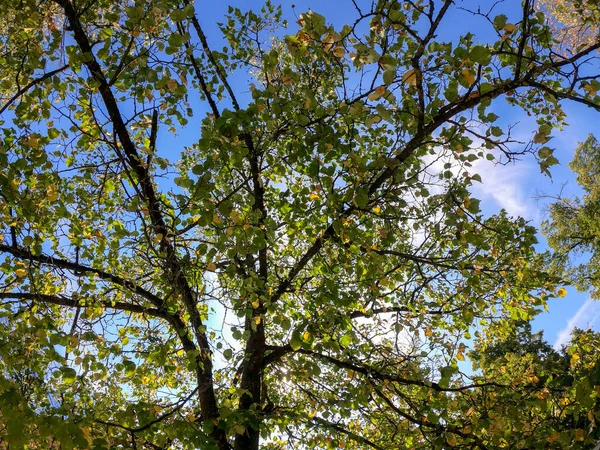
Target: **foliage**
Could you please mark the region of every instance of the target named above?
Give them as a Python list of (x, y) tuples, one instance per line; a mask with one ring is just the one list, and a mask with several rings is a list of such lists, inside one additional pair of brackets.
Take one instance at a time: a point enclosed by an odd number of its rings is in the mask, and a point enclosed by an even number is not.
[(578, 47), (588, 45), (597, 42), (600, 30), (598, 24), (600, 21), (600, 3), (596, 0), (538, 0), (538, 7), (547, 14), (550, 20), (552, 25), (556, 30), (557, 40), (559, 44), (564, 50), (573, 51)]
[[(541, 332), (533, 334), (528, 323), (524, 322), (508, 338), (497, 341), (484, 348), (476, 348), (470, 355), (474, 362), (474, 366), (482, 371), (479, 383), (489, 383), (488, 387), (478, 393), (479, 397), (472, 400), (473, 406), (467, 415), (471, 417), (472, 427), (481, 426), (488, 429), (498, 429), (509, 443), (508, 448), (568, 448), (572, 446), (591, 449), (600, 437), (600, 431), (596, 425), (597, 417), (595, 413), (600, 405), (598, 398), (598, 385), (600, 381), (600, 363), (596, 355), (600, 347), (600, 334), (592, 331), (574, 330), (570, 345), (559, 352), (543, 341)], [(505, 384), (512, 384), (512, 390), (502, 389)], [(503, 387), (498, 389), (496, 383)]]
[[(281, 9), (266, 3), (259, 14), (230, 8), (218, 32), (204, 33), (200, 9), (186, 0), (114, 1), (24, 0), (18, 4), (0, 0), (0, 114), (0, 222), (3, 227), (0, 270), (0, 418), (3, 442), (16, 449), (30, 444), (68, 448), (200, 448), (204, 449), (365, 448), (504, 448), (524, 443), (531, 448), (586, 448), (593, 437), (549, 440), (548, 427), (523, 428), (539, 406), (527, 396), (540, 388), (536, 379), (511, 379), (488, 358), (480, 361), (483, 379), (474, 381), (460, 371), (470, 338), (480, 349), (505, 338), (561, 291), (534, 251), (535, 231), (523, 218), (484, 214), (470, 188), (483, 180), (473, 167), (480, 160), (512, 161), (521, 154), (535, 153), (543, 173), (558, 162), (548, 144), (552, 129), (564, 125), (563, 100), (574, 100), (598, 109), (596, 42), (567, 57), (554, 53), (552, 32), (527, 0), (515, 15), (465, 11), (450, 1), (408, 2), (384, 0), (355, 5), (356, 22), (336, 28), (314, 11), (301, 15), (297, 26), (284, 35)], [(538, 127), (529, 143), (518, 143), (493, 108), (501, 99), (535, 117)], [(470, 32), (439, 39), (460, 13), (494, 36), (486, 43)], [(470, 407), (497, 414), (520, 410), (507, 429), (486, 419), (474, 425)], [(577, 395), (568, 406), (595, 417), (595, 404)]]
[(543, 223), (543, 230), (548, 238), (549, 245), (554, 249), (554, 260), (561, 268), (566, 267), (571, 281), (581, 290), (591, 289), (591, 295), (598, 299), (600, 284), (600, 186), (597, 181), (600, 177), (600, 144), (593, 135), (589, 135), (587, 139), (576, 147), (574, 158), (569, 165), (577, 175), (577, 182), (584, 191), (582, 198), (560, 198), (549, 206), (550, 220)]

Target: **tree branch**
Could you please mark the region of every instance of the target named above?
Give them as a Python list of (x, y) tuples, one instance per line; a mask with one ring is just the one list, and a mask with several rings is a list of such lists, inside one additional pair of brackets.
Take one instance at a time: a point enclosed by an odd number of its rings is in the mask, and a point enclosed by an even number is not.
[(64, 71), (69, 68), (69, 65), (65, 65), (52, 71), (32, 80), (26, 85), (19, 89), (17, 93), (10, 98), (0, 109), (0, 115), (19, 97), (29, 90), (30, 88), (43, 81), (55, 75)]
[[(79, 15), (70, 0), (54, 0), (63, 10), (67, 19), (75, 41), (86, 58), (84, 63), (98, 85), (98, 89), (109, 115), (116, 135), (125, 153), (125, 160), (137, 177), (142, 199), (148, 205), (148, 213), (157, 237), (160, 236), (160, 249), (165, 253), (166, 274), (180, 294), (190, 319), (193, 332), (200, 350), (196, 372), (199, 389), (199, 395), (203, 418), (209, 420), (219, 417), (219, 410), (214, 390), (212, 368), (212, 355), (206, 332), (199, 311), (196, 307), (196, 296), (188, 283), (172, 242), (169, 238), (170, 230), (163, 216), (160, 203), (148, 168), (142, 161), (135, 144), (132, 140), (122, 116), (115, 97), (101, 67), (93, 53), (89, 39), (79, 19)], [(225, 450), (230, 448), (224, 431), (215, 426), (212, 435), (221, 450)]]
[(82, 274), (89, 273), (97, 275), (101, 279), (125, 288), (138, 295), (148, 300), (157, 307), (161, 308), (164, 304), (164, 300), (156, 295), (129, 280), (96, 268), (58, 258), (44, 254), (36, 255), (32, 254), (30, 250), (22, 247), (9, 246), (0, 243), (0, 252), (7, 253), (21, 260), (33, 261), (56, 268), (66, 269), (79, 276)]
[[(81, 300), (77, 300), (59, 295), (51, 295), (34, 293), (16, 292), (1, 292), (0, 299), (6, 299), (25, 300), (74, 308), (86, 307), (91, 305), (87, 305)], [(104, 308), (156, 317), (171, 322), (173, 318), (167, 311), (156, 308), (150, 308), (139, 305), (123, 302), (98, 301)]]
[(340, 425), (326, 420), (315, 416), (311, 421), (323, 426), (330, 428), (336, 431), (336, 432), (344, 434), (354, 441), (359, 442), (357, 443), (365, 444), (377, 450), (385, 450), (384, 448), (376, 444), (368, 439), (354, 433), (348, 430)]

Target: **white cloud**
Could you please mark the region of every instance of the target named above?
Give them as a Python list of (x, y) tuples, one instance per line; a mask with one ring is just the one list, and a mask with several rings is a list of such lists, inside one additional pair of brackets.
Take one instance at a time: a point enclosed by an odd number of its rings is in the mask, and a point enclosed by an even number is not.
[(553, 346), (556, 350), (560, 349), (562, 345), (566, 344), (570, 339), (572, 331), (576, 328), (582, 328), (584, 329), (593, 327), (600, 317), (600, 302), (596, 301), (591, 298), (588, 298), (585, 303), (581, 306), (571, 318), (563, 329), (559, 332)]
[[(540, 210), (535, 204), (531, 195), (534, 190), (531, 181), (540, 175), (538, 169), (523, 160), (513, 164), (499, 164), (483, 159), (479, 159), (471, 163), (472, 167), (468, 171), (472, 174), (478, 173), (481, 177), (483, 183), (473, 182), (473, 194), (482, 201), (482, 205), (494, 204), (498, 207), (506, 210), (510, 216), (519, 216), (536, 223), (540, 222)], [(437, 175), (448, 169), (445, 163), (452, 163), (450, 169), (456, 177), (466, 169), (458, 165), (448, 153), (440, 149), (440, 153), (425, 156), (423, 161), (427, 168), (429, 179), (435, 179)], [(430, 187), (430, 193), (435, 194), (441, 193), (445, 188), (441, 185)], [(472, 147), (477, 149), (478, 143), (476, 139)], [(490, 209), (488, 213), (496, 213), (497, 211)]]
[(473, 187), (475, 195), (482, 200), (483, 205), (490, 199), (494, 201), (499, 207), (505, 209), (510, 216), (520, 216), (530, 220), (538, 221), (540, 212), (532, 203), (531, 199), (527, 199), (525, 183), (532, 178), (531, 167), (523, 163), (516, 165), (504, 165), (494, 164), (484, 160), (478, 160), (473, 165), (473, 172), (479, 174), (482, 179), (482, 183), (475, 182)]

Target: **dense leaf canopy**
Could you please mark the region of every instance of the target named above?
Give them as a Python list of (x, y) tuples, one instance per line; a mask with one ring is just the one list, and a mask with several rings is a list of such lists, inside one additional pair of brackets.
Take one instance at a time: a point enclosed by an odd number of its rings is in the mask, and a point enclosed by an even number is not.
[(545, 12), (549, 17), (551, 26), (555, 29), (556, 37), (560, 47), (565, 51), (571, 51), (581, 45), (593, 44), (596, 40), (599, 32), (600, 4), (597, 0), (539, 0), (539, 8)]
[(581, 290), (591, 289), (591, 294), (597, 299), (600, 287), (600, 183), (600, 144), (594, 136), (590, 135), (586, 140), (578, 145), (573, 159), (569, 165), (577, 177), (577, 181), (583, 192), (583, 197), (567, 198), (560, 198), (550, 205), (550, 220), (543, 224), (543, 231), (547, 235), (549, 243), (555, 251), (554, 260), (561, 270), (567, 268), (566, 274), (570, 280), (574, 284)]
[[(87, 1), (79, 0), (0, 0), (0, 225), (0, 443), (11, 448), (278, 449), (296, 448), (401, 449), (589, 448), (597, 441), (598, 337), (582, 332), (567, 354), (550, 350), (523, 326), (552, 297), (566, 293), (535, 252), (535, 230), (523, 218), (484, 214), (470, 190), (482, 180), (475, 168), (480, 161), (508, 162), (532, 152), (546, 174), (557, 161), (548, 143), (552, 129), (565, 124), (561, 101), (575, 101), (599, 110), (597, 40), (564, 56), (544, 18), (528, 0), (512, 11), (483, 10), (448, 0), (351, 2), (356, 21), (344, 26), (330, 25), (326, 18), (310, 10), (288, 29), (279, 8), (267, 3), (256, 13), (230, 8), (218, 30), (205, 31), (200, 8), (186, 0)], [(537, 118), (530, 142), (516, 142), (508, 122), (493, 112), (501, 101)], [(456, 32), (456, 17), (466, 18), (479, 32)]]

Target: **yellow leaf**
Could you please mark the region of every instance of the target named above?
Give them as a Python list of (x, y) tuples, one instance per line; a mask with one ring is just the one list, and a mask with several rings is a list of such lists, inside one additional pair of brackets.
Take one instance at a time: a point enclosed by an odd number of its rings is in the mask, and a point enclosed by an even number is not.
[(49, 186), (46, 192), (46, 200), (50, 201), (48, 202), (53, 202), (57, 200), (59, 196), (59, 195), (54, 186)]
[(155, 245), (157, 245), (161, 242), (163, 238), (163, 234), (161, 233), (157, 233), (153, 241)]
[(586, 434), (584, 429), (576, 429), (575, 434), (575, 440), (578, 441), (584, 441), (585, 439), (585, 434)]
[(185, 353), (183, 349), (181, 349), (177, 351), (176, 354), (176, 355), (180, 357), (184, 356)]
[(213, 263), (209, 263), (207, 267), (208, 270), (214, 272), (216, 269), (216, 265)]
[(81, 428), (82, 433), (84, 436), (84, 437), (90, 446), (91, 445), (93, 441), (93, 439), (90, 428), (88, 427), (85, 427)]
[(314, 200), (319, 199), (319, 195), (315, 193), (311, 193), (309, 196), (310, 201), (311, 200)]
[(552, 443), (559, 440), (560, 438), (560, 432), (556, 431), (555, 430), (547, 439), (548, 443)]
[(345, 52), (344, 48), (340, 47), (336, 47), (332, 52), (334, 56), (338, 58), (342, 58), (345, 54)]
[(25, 269), (21, 268), (15, 271), (15, 275), (18, 277), (25, 277), (27, 275), (27, 271)]
[(213, 223), (217, 225), (220, 225), (222, 223), (222, 219), (219, 215), (215, 214), (213, 217)]
[(169, 79), (166, 84), (168, 89), (171, 90), (171, 91), (176, 89), (178, 85), (177, 81), (173, 79)]
[(334, 36), (330, 34), (326, 34), (322, 42), (323, 47), (325, 51), (330, 51), (334, 44), (336, 39), (335, 36)]
[(509, 34), (512, 33), (517, 30), (517, 26), (511, 23), (507, 23), (504, 27), (504, 31)]
[(380, 98), (385, 94), (386, 90), (385, 86), (380, 86), (376, 88), (374, 92), (373, 92), (368, 95), (368, 99), (372, 101), (378, 100)]
[(35, 149), (39, 148), (40, 145), (38, 137), (34, 135), (31, 135), (22, 141), (27, 145)]
[(472, 72), (468, 69), (464, 69), (461, 73), (466, 82), (470, 85), (474, 83), (475, 78), (473, 72)]
[(410, 85), (415, 86), (417, 83), (417, 73), (415, 69), (411, 69), (405, 73), (402, 78), (402, 81)]
[(375, 206), (374, 208), (373, 206), (373, 211), (375, 214), (379, 214), (381, 210), (379, 206)]
[(561, 298), (565, 297), (567, 294), (567, 293), (566, 289), (561, 287), (561, 288), (558, 289), (557, 294), (558, 297)]
[(258, 299), (254, 301), (251, 304), (254, 309), (258, 308), (260, 304), (259, 300)]
[(302, 337), (303, 337), (304, 340), (307, 341), (310, 339), (311, 335), (309, 331), (305, 331)]
[(455, 435), (452, 433), (446, 433), (446, 440), (449, 446), (451, 446), (451, 447), (456, 445), (456, 435)]
[(261, 321), (261, 317), (259, 316), (258, 316), (254, 318), (254, 320), (257, 326), (258, 325), (259, 325)]
[(597, 92), (593, 87), (591, 84), (586, 84), (583, 88), (590, 96), (595, 97), (597, 93)]

